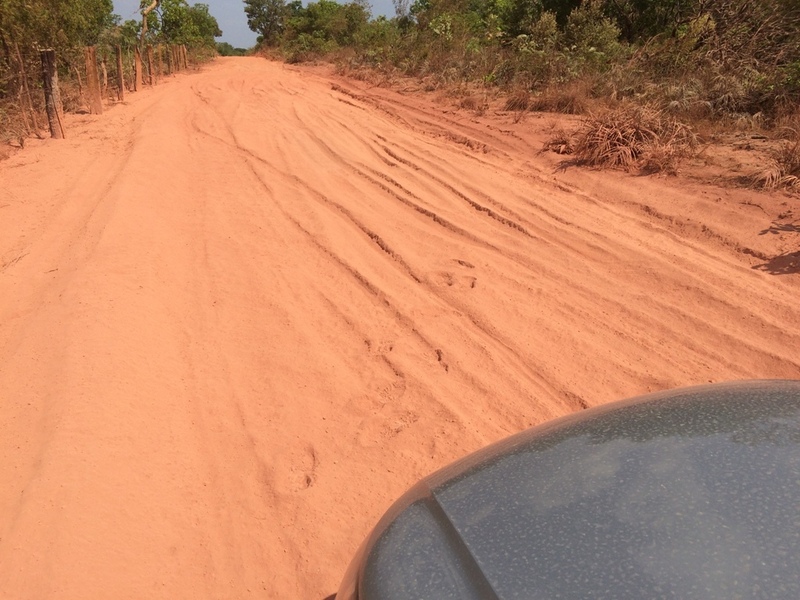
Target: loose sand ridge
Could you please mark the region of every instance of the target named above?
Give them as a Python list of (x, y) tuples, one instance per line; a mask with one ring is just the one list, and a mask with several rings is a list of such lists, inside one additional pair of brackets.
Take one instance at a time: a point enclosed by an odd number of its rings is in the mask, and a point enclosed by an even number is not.
[(67, 141), (37, 144), (0, 165), (0, 598), (305, 598), (320, 600), (334, 591), (354, 550), (388, 505), (418, 478), (479, 447), (534, 424), (586, 407), (657, 389), (731, 379), (800, 377), (800, 275), (772, 259), (797, 247), (796, 198), (556, 167), (557, 156), (537, 155), (537, 138), (513, 118), (446, 114), (423, 99), (257, 59), (224, 59), (195, 75), (176, 78), (97, 117), (73, 121)]

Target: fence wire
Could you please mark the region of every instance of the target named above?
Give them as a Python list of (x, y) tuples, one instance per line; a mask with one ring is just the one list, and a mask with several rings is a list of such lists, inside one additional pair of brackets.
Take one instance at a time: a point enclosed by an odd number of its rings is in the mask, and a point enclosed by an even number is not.
[[(41, 50), (4, 41), (0, 46), (0, 142), (22, 147), (30, 136), (46, 137), (47, 132), (47, 120), (42, 68)], [(134, 92), (138, 86), (154, 85), (162, 78), (188, 68), (189, 56), (185, 46), (154, 45), (146, 47), (141, 56), (141, 80), (136, 80), (136, 47), (120, 47), (122, 68), (121, 79), (117, 64), (117, 46), (96, 46), (96, 58), (100, 92), (103, 103), (112, 103), (123, 100), (124, 94)], [(56, 56), (59, 89), (64, 113), (89, 113), (87, 61), (84, 48), (58, 49)]]

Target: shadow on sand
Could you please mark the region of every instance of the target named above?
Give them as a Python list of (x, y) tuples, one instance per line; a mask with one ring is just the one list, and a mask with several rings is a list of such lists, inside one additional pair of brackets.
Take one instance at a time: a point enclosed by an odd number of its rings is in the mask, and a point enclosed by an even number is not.
[[(788, 252), (776, 256), (767, 262), (753, 267), (754, 269), (764, 271), (773, 275), (783, 275), (800, 273), (800, 251)], [(760, 232), (759, 235), (787, 233), (800, 233), (800, 225), (792, 223), (779, 223), (773, 222), (770, 227)]]
[(753, 269), (764, 271), (773, 275), (784, 275), (800, 273), (800, 251), (785, 253), (777, 256), (765, 263), (753, 266)]

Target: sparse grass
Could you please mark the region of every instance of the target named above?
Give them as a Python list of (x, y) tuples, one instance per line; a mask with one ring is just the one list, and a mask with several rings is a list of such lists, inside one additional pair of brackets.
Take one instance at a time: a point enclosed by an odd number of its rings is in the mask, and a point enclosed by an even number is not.
[(460, 108), (473, 111), (478, 116), (483, 115), (488, 107), (485, 95), (474, 94), (470, 94), (460, 99), (459, 104)]
[(563, 128), (556, 128), (553, 132), (549, 139), (544, 143), (543, 151), (551, 151), (559, 154), (566, 155), (573, 154), (575, 151), (576, 141), (574, 132), (570, 132)]
[(571, 148), (577, 164), (633, 170), (643, 173), (663, 172), (672, 174), (676, 173), (680, 161), (694, 154), (699, 144), (696, 136), (691, 128), (663, 111), (652, 107), (627, 104), (614, 109), (589, 116), (572, 136), (559, 131), (547, 145), (551, 149), (564, 153)]
[(526, 89), (518, 89), (509, 94), (506, 100), (504, 108), (505, 110), (510, 111), (521, 112), (529, 110), (531, 103), (531, 97), (530, 92)]
[(789, 110), (784, 112), (777, 117), (773, 124), (774, 136), (779, 139), (785, 139), (789, 140), (800, 139), (799, 131), (800, 133), (800, 106), (792, 106)]
[(514, 123), (519, 123), (530, 108), (531, 100), (530, 92), (524, 88), (519, 88), (508, 95), (504, 107), (505, 110), (514, 112)]
[(566, 114), (584, 114), (589, 110), (591, 102), (591, 83), (583, 80), (577, 80), (563, 85), (556, 85), (548, 87), (539, 95), (532, 98), (529, 106), (530, 110), (546, 112), (556, 112)]
[(750, 184), (754, 187), (762, 189), (771, 190), (782, 188), (800, 189), (800, 136), (792, 142), (784, 142), (780, 148), (773, 153), (772, 161), (766, 168), (750, 177)]
[[(27, 138), (32, 135), (42, 135), (33, 128), (31, 115), (16, 104), (11, 102), (6, 102), (4, 106), (0, 106), (0, 143), (15, 147), (24, 148)], [(37, 118), (42, 119), (42, 116), (37, 114)], [(8, 156), (7, 152), (4, 158)]]

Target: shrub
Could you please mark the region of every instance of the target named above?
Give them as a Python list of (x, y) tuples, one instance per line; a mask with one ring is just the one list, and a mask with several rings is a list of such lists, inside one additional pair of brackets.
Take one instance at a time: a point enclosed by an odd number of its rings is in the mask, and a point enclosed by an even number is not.
[(661, 110), (648, 106), (638, 106), (627, 104), (616, 109), (588, 117), (576, 133), (574, 152), (577, 163), (593, 166), (604, 166), (647, 173), (662, 172), (675, 173), (680, 161), (694, 153), (698, 145), (697, 139), (691, 128)]
[(581, 65), (580, 69), (589, 67), (596, 69), (608, 64), (614, 59), (621, 54), (622, 46), (619, 41), (620, 35), (620, 30), (611, 20), (604, 16), (599, 2), (589, 0), (582, 4), (570, 13), (564, 33), (566, 44), (580, 62), (587, 63), (586, 67)]
[(338, 48), (337, 44), (332, 40), (326, 40), (322, 35), (302, 33), (284, 44), (283, 49), (285, 53), (287, 62), (291, 63), (295, 63), (311, 61), (333, 52)]

